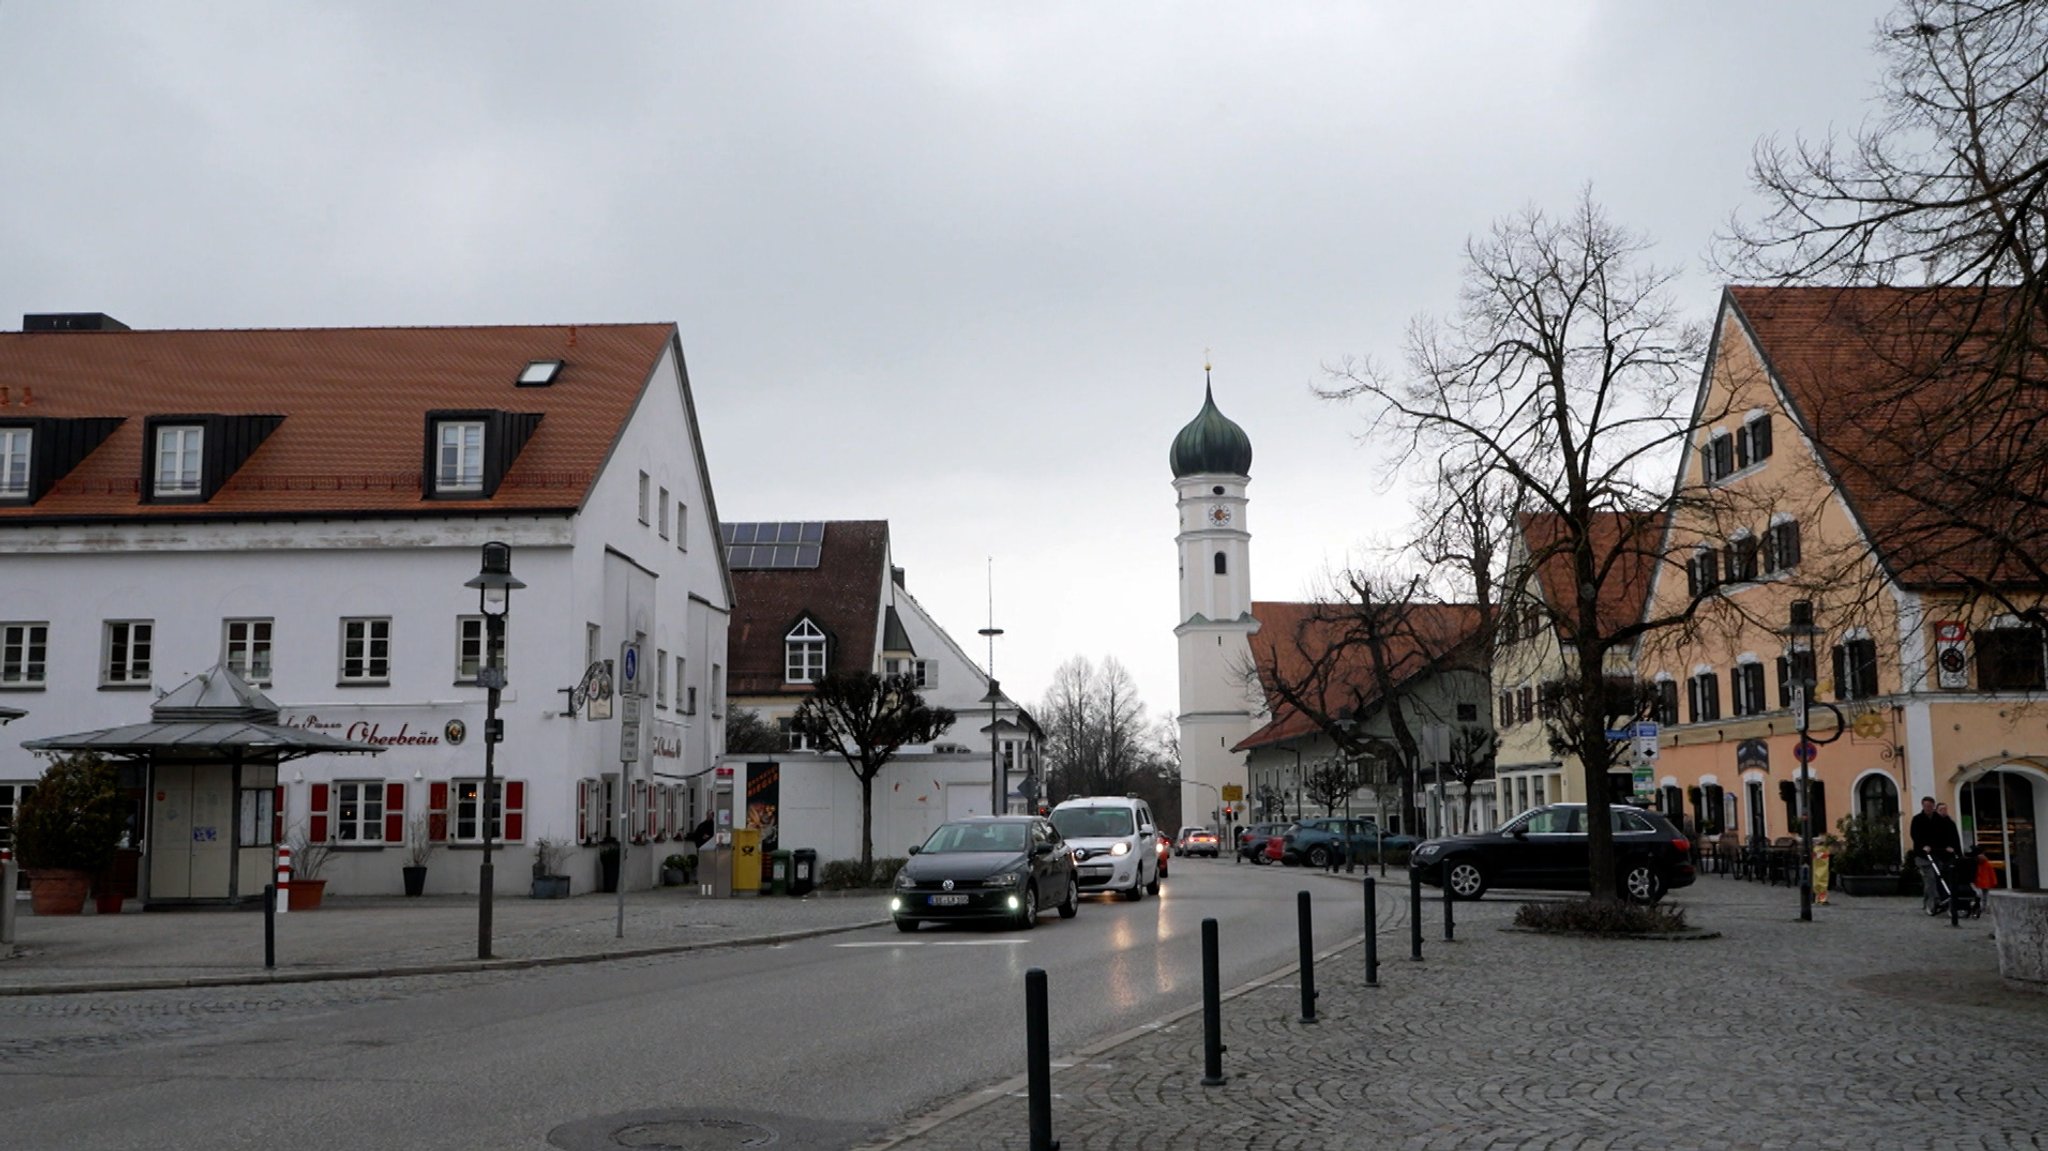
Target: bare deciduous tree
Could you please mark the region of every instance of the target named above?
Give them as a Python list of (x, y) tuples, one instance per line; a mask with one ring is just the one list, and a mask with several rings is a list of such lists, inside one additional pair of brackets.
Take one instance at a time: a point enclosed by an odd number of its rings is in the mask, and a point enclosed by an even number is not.
[[(1670, 482), (1696, 415), (1689, 406), (1705, 346), (1704, 331), (1680, 318), (1669, 296), (1673, 273), (1647, 264), (1645, 240), (1610, 221), (1587, 193), (1561, 218), (1528, 208), (1468, 243), (1459, 308), (1448, 320), (1422, 318), (1412, 323), (1399, 371), (1366, 360), (1343, 364), (1323, 390), (1327, 397), (1361, 404), (1376, 445), (1389, 449), (1387, 467), (1398, 469), (1447, 456), (1469, 460), (1511, 484), (1523, 506), (1550, 519), (1556, 530), (1529, 558), (1529, 567), (1560, 562), (1569, 574), (1570, 601), (1554, 608), (1570, 675), (1589, 697), (1597, 695), (1611, 658), (1650, 633), (1690, 622), (1699, 600), (1661, 617), (1616, 615), (1606, 588), (1643, 560), (1643, 533), (1600, 530), (1617, 513), (1663, 521), (1678, 500), (1696, 497)], [(1591, 711), (1579, 719), (1591, 839), (1590, 885), (1596, 900), (1613, 901), (1617, 888), (1605, 782), (1613, 752)]]
[(872, 789), (875, 778), (904, 745), (930, 743), (952, 727), (957, 718), (951, 709), (928, 705), (909, 676), (881, 676), (865, 670), (836, 671), (817, 681), (791, 720), (791, 730), (807, 738), (814, 746), (840, 754), (860, 782), (862, 799), (862, 868), (872, 867)]

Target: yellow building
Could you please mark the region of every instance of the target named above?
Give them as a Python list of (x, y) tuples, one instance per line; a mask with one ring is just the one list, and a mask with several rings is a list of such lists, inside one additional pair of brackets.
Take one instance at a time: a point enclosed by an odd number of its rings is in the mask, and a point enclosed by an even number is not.
[[(1666, 635), (1639, 656), (1640, 673), (1658, 684), (1663, 735), (1656, 780), (1667, 810), (1677, 808), (1702, 835), (1735, 834), (1750, 842), (1799, 834), (1797, 733), (1791, 693), (1801, 662), (1811, 659), (1813, 833), (1827, 834), (1848, 814), (1898, 818), (1928, 796), (1951, 806), (1966, 843), (1980, 843), (1999, 864), (2008, 887), (2038, 890), (2048, 859), (2035, 823), (2048, 809), (2048, 669), (2041, 628), (2021, 617), (2039, 604), (1968, 530), (1935, 517), (1948, 476), (1941, 453), (1973, 446), (1911, 441), (1900, 412), (1918, 410), (1929, 423), (1962, 380), (1938, 377), (1902, 405), (1891, 383), (1929, 355), (1915, 335), (1959, 313), (1960, 297), (1937, 290), (1730, 288), (1723, 297), (1696, 411), (1726, 414), (1701, 420), (1678, 478), (1679, 495), (1648, 609), (1654, 616), (1700, 600), (1696, 626)], [(1804, 639), (1788, 636), (1791, 604), (1809, 601), (1819, 632)], [(1687, 501), (1687, 492), (1712, 492), (1712, 500)]]

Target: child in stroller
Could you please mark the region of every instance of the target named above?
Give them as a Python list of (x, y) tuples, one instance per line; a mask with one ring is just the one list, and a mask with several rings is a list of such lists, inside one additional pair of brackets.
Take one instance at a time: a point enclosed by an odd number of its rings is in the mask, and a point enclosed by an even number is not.
[(1975, 918), (1981, 915), (1983, 902), (1975, 883), (1982, 854), (1979, 848), (1973, 847), (1962, 856), (1947, 854), (1939, 858), (1925, 854), (1916, 856), (1923, 880), (1923, 906), (1928, 916), (1938, 916), (1949, 912), (1953, 902), (1957, 916)]

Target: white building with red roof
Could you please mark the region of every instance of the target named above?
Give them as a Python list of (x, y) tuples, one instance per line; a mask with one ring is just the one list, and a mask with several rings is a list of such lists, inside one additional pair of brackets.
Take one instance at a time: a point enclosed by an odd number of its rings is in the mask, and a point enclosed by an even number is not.
[[(131, 330), (102, 315), (31, 316), (0, 343), (0, 702), (24, 711), (0, 752), (0, 814), (43, 767), (19, 742), (144, 721), (156, 696), (221, 664), (277, 703), (284, 723), (386, 748), (381, 756), (312, 755), (275, 769), (193, 759), (171, 773), (144, 759), (121, 765), (137, 894), (146, 901), (250, 899), (267, 877), (238, 860), (284, 833), (332, 845), (324, 876), (335, 894), (397, 893), (407, 838), (426, 834), (439, 849), (427, 880), (433, 892), (475, 890), (484, 831), (485, 629), (474, 579), (485, 542), (508, 544), (515, 578), (507, 625), (496, 776), (503, 781), (497, 889), (523, 893), (537, 840), (565, 841), (575, 890), (598, 882), (597, 844), (623, 801), (632, 839), (665, 841), (697, 818), (695, 786), (722, 750), (723, 680), (732, 594), (680, 340), (674, 324), (188, 331)], [(628, 639), (642, 643), (646, 696), (637, 757), (621, 758), (622, 721), (570, 713), (568, 689)], [(628, 853), (627, 886), (650, 885), (660, 847)], [(156, 831), (174, 825), (186, 833), (174, 844)]]

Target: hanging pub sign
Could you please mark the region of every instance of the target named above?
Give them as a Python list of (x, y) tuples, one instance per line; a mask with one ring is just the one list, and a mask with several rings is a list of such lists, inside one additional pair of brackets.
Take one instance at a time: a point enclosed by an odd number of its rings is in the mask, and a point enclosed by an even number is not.
[(1968, 687), (1968, 658), (1965, 650), (1966, 628), (1960, 621), (1936, 621), (1935, 626), (1936, 651), (1935, 655), (1937, 686), (1943, 689), (1962, 689)]

